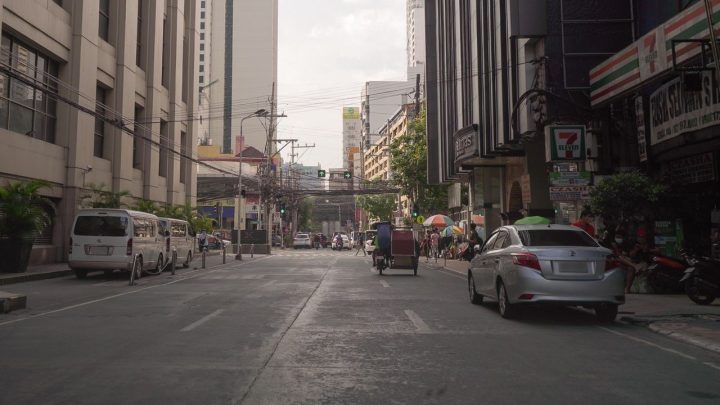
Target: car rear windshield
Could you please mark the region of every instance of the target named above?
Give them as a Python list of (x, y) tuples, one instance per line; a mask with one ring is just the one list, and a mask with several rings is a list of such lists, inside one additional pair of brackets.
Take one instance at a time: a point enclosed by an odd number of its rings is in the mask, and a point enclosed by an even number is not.
[(594, 247), (598, 246), (597, 242), (584, 232), (571, 230), (559, 229), (544, 229), (540, 230), (523, 230), (518, 232), (522, 243), (526, 246), (581, 246)]
[(307, 234), (297, 234), (296, 237), (298, 239), (305, 239), (309, 238), (309, 235)]
[(85, 236), (111, 236), (118, 237), (127, 235), (128, 217), (108, 216), (81, 216), (77, 218), (74, 230), (74, 235)]

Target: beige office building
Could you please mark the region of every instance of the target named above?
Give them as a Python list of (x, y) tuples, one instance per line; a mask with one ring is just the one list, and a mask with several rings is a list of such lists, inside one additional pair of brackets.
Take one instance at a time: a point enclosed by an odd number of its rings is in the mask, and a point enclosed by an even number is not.
[[(138, 198), (173, 204), (194, 203), (196, 194), (195, 164), (186, 157), (194, 156), (197, 141), (196, 106), (198, 102), (197, 70), (199, 1), (191, 0), (0, 0), (0, 19), (3, 23), (0, 75), (0, 184), (40, 178), (51, 183), (53, 188), (42, 191), (56, 202), (58, 208), (54, 223), (38, 240), (31, 259), (33, 263), (63, 260), (66, 256), (71, 222), (90, 186), (104, 184), (109, 191), (129, 191), (128, 205)], [(56, 101), (53, 93), (64, 99)]]

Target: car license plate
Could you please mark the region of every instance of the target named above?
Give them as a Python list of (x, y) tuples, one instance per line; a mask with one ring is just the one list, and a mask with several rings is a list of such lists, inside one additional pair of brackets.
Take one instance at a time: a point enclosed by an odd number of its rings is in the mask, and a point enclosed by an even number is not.
[(553, 264), (553, 268), (557, 274), (587, 274), (591, 272), (590, 267), (588, 262), (580, 261), (554, 261)]
[(86, 246), (86, 252), (88, 255), (99, 256), (107, 256), (111, 254), (112, 252), (112, 247), (108, 246)]

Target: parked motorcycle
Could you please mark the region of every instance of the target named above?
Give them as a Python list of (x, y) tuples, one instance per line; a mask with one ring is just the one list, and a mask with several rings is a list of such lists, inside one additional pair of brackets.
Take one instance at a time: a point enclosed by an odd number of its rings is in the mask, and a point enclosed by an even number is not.
[(710, 305), (720, 294), (720, 261), (711, 258), (700, 256), (695, 256), (685, 253), (684, 256), (689, 265), (685, 271), (681, 282), (684, 286), (685, 292), (692, 301), (700, 305)]
[(661, 255), (654, 255), (647, 269), (647, 283), (654, 293), (678, 293), (682, 292), (682, 285), (681, 281), (685, 270), (688, 266), (685, 260)]

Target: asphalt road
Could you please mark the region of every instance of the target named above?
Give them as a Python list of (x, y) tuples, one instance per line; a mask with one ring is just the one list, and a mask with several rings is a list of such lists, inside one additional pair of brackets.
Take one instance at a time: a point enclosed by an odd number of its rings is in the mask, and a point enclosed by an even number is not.
[(0, 403), (225, 404), (346, 404), (413, 404), (426, 403), (449, 404), (506, 403), (601, 404), (651, 403), (720, 404), (720, 355), (667, 339), (640, 327), (621, 324), (598, 325), (592, 313), (573, 309), (532, 309), (513, 322), (501, 318), (492, 302), (477, 307), (468, 303), (464, 276), (455, 273), (422, 267), (416, 278), (407, 270), (391, 270), (383, 277), (371, 270), (369, 259), (327, 249), (318, 251), (279, 251), (271, 256), (214, 267), (219, 257), (208, 263), (209, 269), (185, 269), (174, 276), (166, 275), (141, 278), (139, 285), (130, 287), (124, 274), (108, 278), (100, 274), (81, 281), (71, 277), (5, 286), (4, 290), (28, 294), (29, 309), (0, 316)]

